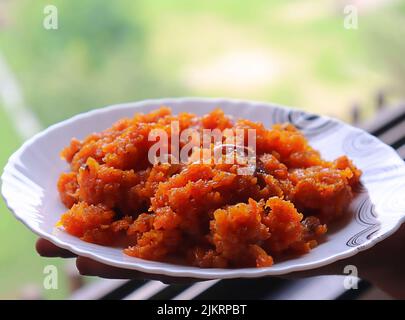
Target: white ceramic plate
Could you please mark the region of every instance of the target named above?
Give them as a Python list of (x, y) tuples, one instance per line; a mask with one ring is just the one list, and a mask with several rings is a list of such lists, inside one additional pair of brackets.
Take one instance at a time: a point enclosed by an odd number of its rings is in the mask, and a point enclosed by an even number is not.
[[(114, 266), (150, 273), (182, 277), (189, 277), (209, 279), (218, 278), (257, 277), (269, 275), (277, 275), (319, 267), (353, 255), (372, 246), (397, 230), (405, 217), (405, 164), (393, 149), (367, 133), (334, 119), (308, 114), (298, 110), (290, 109), (264, 103), (224, 99), (181, 98), (174, 99), (151, 100), (140, 102), (117, 105), (81, 114), (52, 126), (27, 141), (10, 157), (2, 176), (2, 194), (9, 208), (17, 218), (35, 233), (61, 247), (83, 256)], [(351, 217), (328, 232), (327, 240), (309, 253), (299, 257), (275, 263), (272, 267), (262, 268), (222, 269), (205, 269), (150, 261), (129, 257), (123, 254), (121, 249), (102, 246), (85, 242), (54, 227), (62, 213), (66, 210), (60, 201), (56, 187), (57, 179), (61, 172), (68, 169), (67, 164), (59, 158), (59, 151), (69, 143), (72, 137), (82, 138), (90, 133), (103, 130), (120, 118), (132, 115), (136, 112), (148, 112), (165, 104), (172, 108), (174, 114), (183, 111), (204, 114), (216, 107), (221, 107), (227, 114), (262, 122), (267, 126), (277, 122), (291, 122), (304, 132), (313, 147), (321, 151), (323, 157), (330, 160), (344, 154), (350, 157), (363, 172), (362, 183), (364, 187), (350, 205)]]

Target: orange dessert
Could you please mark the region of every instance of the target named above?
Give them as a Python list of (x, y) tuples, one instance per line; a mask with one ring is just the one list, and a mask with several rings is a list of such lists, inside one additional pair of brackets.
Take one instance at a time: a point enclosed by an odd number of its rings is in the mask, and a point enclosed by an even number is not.
[[(122, 119), (103, 132), (91, 134), (82, 141), (72, 139), (71, 144), (60, 153), (70, 165), (70, 172), (62, 173), (58, 182), (58, 188), (62, 202), (69, 210), (61, 216), (60, 224), (69, 233), (86, 241), (107, 246), (118, 246), (123, 248), (125, 254), (144, 259), (181, 263), (202, 267), (234, 268), (239, 267), (261, 267), (270, 266), (281, 256), (288, 254), (302, 254), (308, 252), (327, 231), (326, 224), (334, 221), (344, 214), (353, 196), (353, 188), (358, 185), (361, 173), (345, 155), (331, 162), (323, 160), (318, 152), (311, 147), (304, 136), (292, 124), (277, 124), (268, 130), (261, 124), (244, 119), (234, 120), (228, 117), (219, 108), (202, 117), (187, 113), (172, 116), (170, 108), (163, 107), (148, 114), (137, 114), (131, 119)], [(254, 129), (256, 136), (256, 159), (251, 174), (239, 174), (237, 170), (248, 164), (236, 161), (232, 164), (212, 161), (194, 161), (186, 163), (158, 162), (151, 163), (148, 157), (149, 150), (156, 142), (148, 138), (152, 130), (159, 129), (171, 134), (173, 120), (178, 122), (180, 133), (187, 129), (200, 132), (204, 129), (215, 129), (232, 131)], [(196, 159), (194, 154), (200, 150), (190, 152), (190, 158)], [(180, 140), (180, 148), (188, 142)]]

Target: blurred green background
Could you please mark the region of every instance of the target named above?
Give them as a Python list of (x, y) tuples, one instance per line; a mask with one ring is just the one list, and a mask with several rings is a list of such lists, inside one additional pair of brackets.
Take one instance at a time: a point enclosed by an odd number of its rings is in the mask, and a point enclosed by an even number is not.
[[(107, 1), (101, 0), (0, 0), (0, 169), (19, 144), (35, 131), (80, 112), (114, 103), (169, 96), (217, 96), (270, 101), (349, 120), (351, 106), (360, 105), (364, 118), (372, 116), (376, 94), (382, 91), (392, 105), (405, 96), (405, 1), (383, 0), (346, 1), (304, 0), (206, 0), (202, 1), (176, 0), (162, 0), (146, 1), (124, 0)], [(0, 298), (18, 298), (33, 290), (50, 299), (67, 297), (69, 293), (63, 263), (60, 259), (40, 259), (34, 252), (34, 236), (13, 218), (1, 201), (0, 206)], [(44, 266), (51, 263), (60, 266), (60, 288), (56, 290), (43, 290)], [(58, 30), (48, 30), (43, 27), (44, 7), (50, 4), (55, 5), (58, 11)], [(358, 11), (358, 29), (344, 28), (344, 7), (353, 4)]]

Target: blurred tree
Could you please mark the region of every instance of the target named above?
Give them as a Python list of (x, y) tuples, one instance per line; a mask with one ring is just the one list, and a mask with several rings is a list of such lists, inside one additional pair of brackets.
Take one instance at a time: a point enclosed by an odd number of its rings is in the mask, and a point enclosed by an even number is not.
[(163, 77), (153, 69), (153, 65), (147, 58), (146, 31), (140, 22), (142, 18), (142, 7), (138, 6), (138, 1), (121, 1), (87, 0), (84, 6), (81, 0), (54, 1), (54, 5), (58, 8), (58, 18), (59, 26), (57, 30), (46, 30), (41, 22), (45, 16), (43, 10), (49, 1), (32, 1), (22, 0), (11, 5), (9, 11), (10, 23), (0, 36), (0, 42), (12, 67), (21, 83), (28, 102), (45, 124), (49, 124), (84, 110), (109, 104), (165, 95), (167, 93), (176, 94), (178, 86), (168, 77)]

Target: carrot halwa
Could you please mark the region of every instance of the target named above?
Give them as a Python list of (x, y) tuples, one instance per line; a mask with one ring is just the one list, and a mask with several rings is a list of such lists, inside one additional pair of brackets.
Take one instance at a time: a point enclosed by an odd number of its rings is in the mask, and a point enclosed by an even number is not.
[[(326, 225), (343, 215), (353, 196), (353, 188), (358, 185), (361, 173), (345, 155), (332, 162), (321, 159), (320, 153), (312, 148), (304, 136), (292, 124), (277, 124), (268, 130), (261, 124), (244, 119), (234, 120), (227, 116), (219, 108), (202, 117), (187, 113), (172, 116), (170, 108), (163, 107), (148, 114), (137, 114), (132, 118), (122, 119), (100, 133), (91, 134), (82, 141), (72, 139), (71, 144), (60, 153), (70, 165), (70, 172), (60, 174), (58, 188), (62, 202), (69, 210), (61, 216), (60, 224), (69, 233), (86, 241), (103, 245), (121, 247), (127, 255), (145, 259), (187, 264), (202, 267), (216, 267), (223, 268), (271, 266), (280, 257), (287, 254), (302, 254), (308, 252), (327, 231)], [(156, 142), (148, 138), (152, 130), (159, 129), (171, 134), (173, 120), (178, 122), (179, 133), (189, 129), (200, 133), (205, 129), (217, 129), (221, 132), (253, 129), (255, 133), (255, 162), (250, 174), (239, 174), (238, 169), (249, 165), (237, 161), (233, 163), (209, 161), (173, 162), (151, 162), (147, 154)], [(202, 143), (199, 150), (194, 149), (189, 152), (190, 159), (194, 159), (203, 149)], [(188, 141), (179, 140), (180, 148)]]

